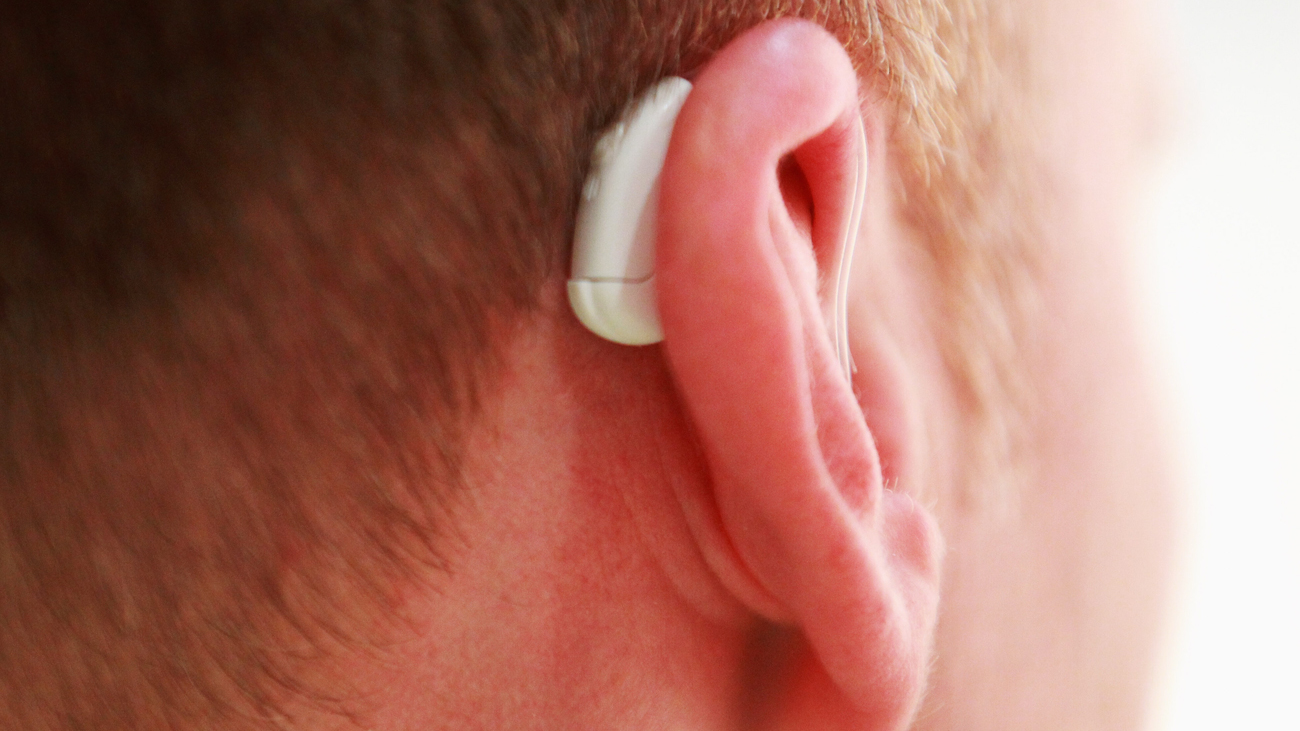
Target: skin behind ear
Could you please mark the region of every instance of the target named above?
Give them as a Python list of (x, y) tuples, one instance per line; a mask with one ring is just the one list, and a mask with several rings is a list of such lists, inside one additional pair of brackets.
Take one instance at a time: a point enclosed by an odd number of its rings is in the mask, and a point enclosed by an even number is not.
[[(818, 266), (832, 259), (845, 219), (859, 147), (857, 78), (839, 42), (817, 26), (799, 21), (772, 21), (737, 37), (704, 68), (677, 122), (661, 179), (657, 274), (665, 353), (707, 462), (712, 494), (680, 497), (712, 505), (682, 505), (703, 554), (721, 583), (753, 613), (798, 630), (803, 650), (792, 662), (758, 724), (765, 727), (891, 729), (907, 725), (921, 696), (931, 647), (938, 595), (940, 540), (931, 517), (907, 497), (884, 489), (878, 454), (859, 404), (839, 367), (822, 318)], [(809, 203), (789, 205), (777, 172), (791, 154), (807, 182)]]

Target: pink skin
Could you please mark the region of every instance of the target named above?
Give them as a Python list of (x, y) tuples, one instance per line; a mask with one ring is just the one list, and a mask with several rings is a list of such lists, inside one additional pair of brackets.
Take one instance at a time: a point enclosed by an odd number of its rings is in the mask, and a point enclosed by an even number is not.
[[(939, 539), (930, 518), (907, 496), (884, 492), (878, 453), (850, 385), (839, 370), (818, 303), (816, 258), (827, 246), (837, 246), (857, 163), (858, 80), (840, 44), (815, 25), (782, 21), (760, 27), (728, 45), (704, 70), (679, 118), (663, 173), (657, 275), (665, 354), (708, 465), (709, 489), (693, 498), (717, 505), (712, 522), (694, 527), (711, 568), (726, 587), (754, 613), (799, 629), (808, 644), (808, 657), (797, 658), (788, 698), (773, 697), (774, 726), (793, 727), (812, 705), (846, 728), (898, 728), (910, 718), (923, 685), (937, 600)], [(807, 179), (816, 216), (813, 224), (795, 225), (776, 177), (780, 158), (793, 153)]]
[[(949, 426), (958, 422), (925, 303), (936, 285), (906, 254), (911, 244), (896, 222), (883, 108), (869, 97), (860, 107), (857, 81), (839, 44), (814, 25), (789, 21), (763, 24), (730, 44), (704, 68), (676, 127), (662, 184), (658, 277), (666, 340), (662, 347), (626, 348), (595, 339), (567, 311), (560, 279), (552, 283), (544, 310), (517, 328), (508, 341), (506, 372), (469, 442), (468, 487), (448, 549), (452, 575), (408, 599), (422, 636), (381, 666), (357, 664), (354, 680), (376, 690), (360, 716), (374, 728), (645, 729), (900, 729), (914, 720), (925, 729), (1130, 728), (1139, 721), (1167, 529), (1165, 484), (1132, 330), (1127, 323), (1115, 203), (1129, 158), (1117, 154), (1085, 160), (1067, 153), (1080, 135), (1100, 136), (1112, 152), (1128, 110), (1098, 112), (1092, 125), (1058, 109), (1062, 181), (1083, 181), (1056, 224), (1060, 238), (1048, 256), (1045, 308), (1055, 324), (1029, 376), (1049, 390), (1050, 417), (1035, 425), (1038, 467), (1018, 511), (967, 512), (939, 503), (932, 518), (908, 495), (943, 494), (958, 474)], [(842, 212), (844, 173), (857, 150), (851, 124), (858, 113), (867, 124), (871, 177), (851, 308), (855, 384), (843, 380), (821, 320), (815, 270)], [(778, 161), (793, 152), (807, 180), (808, 194), (778, 178)], [(1069, 80), (1084, 93), (1122, 94), (1089, 77)], [(1106, 27), (1101, 12), (1081, 11), (1093, 33)]]
[(948, 546), (935, 667), (916, 729), (1125, 729), (1141, 727), (1165, 597), (1178, 508), (1162, 437), (1162, 427), (1129, 290), (1130, 218), (1160, 120), (1163, 93), (1144, 4), (1113, 0), (1101, 3), (1056, 3), (1037, 20), (1044, 44), (1053, 49), (1041, 83), (1055, 90), (1047, 109), (1050, 173), (1055, 195), (1045, 243), (1043, 311), (1047, 324), (1026, 371), (1047, 398), (1029, 447), (1038, 465), (1014, 510), (966, 514), (950, 505), (937, 510)]

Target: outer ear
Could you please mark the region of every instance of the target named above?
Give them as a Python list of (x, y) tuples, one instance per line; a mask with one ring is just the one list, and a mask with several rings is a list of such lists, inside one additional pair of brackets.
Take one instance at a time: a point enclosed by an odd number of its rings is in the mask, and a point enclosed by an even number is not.
[[(857, 79), (840, 43), (814, 24), (775, 20), (745, 33), (722, 50), (701, 73), (677, 122), (661, 179), (657, 261), (658, 293), (667, 357), (708, 463), (715, 506), (688, 509), (693, 529), (713, 572), (754, 613), (793, 625), (806, 637), (807, 649), (769, 711), (764, 726), (807, 728), (814, 717), (827, 727), (891, 729), (907, 725), (923, 691), (937, 604), (939, 540), (932, 519), (906, 496), (885, 490), (876, 449), (857, 401), (835, 358), (819, 305), (818, 262), (825, 262), (849, 211), (844, 204), (860, 150)], [(797, 203), (799, 185), (782, 187), (780, 171), (787, 160), (795, 159), (806, 180), (810, 211)]]

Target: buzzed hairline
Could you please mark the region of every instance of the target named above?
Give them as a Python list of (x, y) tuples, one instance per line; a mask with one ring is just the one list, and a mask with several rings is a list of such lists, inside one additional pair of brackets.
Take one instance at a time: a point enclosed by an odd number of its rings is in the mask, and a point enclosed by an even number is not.
[[(798, 10), (838, 35), (865, 78), (878, 80), (895, 111), (903, 210), (950, 299), (936, 305), (954, 324), (944, 354), (967, 415), (970, 459), (1001, 464), (1015, 433), (1017, 302), (1033, 281), (1032, 190), (1019, 171), (1031, 157), (1013, 127), (1031, 104), (1014, 63), (1022, 43), (997, 3), (885, 2), (817, 9), (794, 1), (709, 3), (593, 9), (535, 2), (433, 3), (398, 13), (306, 7), (130, 11), (125, 4), (44, 50), (15, 44), (38, 60), (0, 82), (21, 111), (5, 116), (18, 131), (0, 151), (9, 165), (0, 227), (6, 321), (0, 337), (7, 380), (0, 582), (15, 599), (0, 610), (2, 704), (16, 721), (59, 712), (66, 723), (111, 722), (140, 728), (177, 719), (266, 719), (305, 699), (330, 712), (343, 709), (300, 673), (308, 661), (274, 648), (296, 643), (317, 660), (378, 645), (353, 619), (391, 608), (386, 588), (441, 564), (439, 546), (457, 490), (460, 432), (494, 377), (494, 322), (532, 312), (545, 283), (562, 275), (579, 187), (595, 136), (633, 96), (664, 75), (687, 73), (748, 26)], [(22, 38), (39, 39), (58, 9), (30, 11)], [(147, 65), (114, 67), (112, 55), (133, 42)], [(360, 599), (324, 617), (313, 603), (345, 593)], [(417, 455), (405, 448), (415, 434), (430, 449)], [(70, 620), (85, 628), (51, 644)], [(19, 188), (21, 170), (48, 170)], [(345, 530), (333, 518), (360, 516)]]

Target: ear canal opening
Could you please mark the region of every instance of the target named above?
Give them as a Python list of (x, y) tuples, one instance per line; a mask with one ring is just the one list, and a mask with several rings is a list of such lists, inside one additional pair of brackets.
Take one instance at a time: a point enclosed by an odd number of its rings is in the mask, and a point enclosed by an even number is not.
[[(777, 167), (777, 181), (788, 215), (798, 231), (806, 238), (811, 240), (815, 217), (815, 206), (811, 187), (802, 167), (793, 153), (782, 156)], [(821, 265), (820, 252), (818, 252), (819, 266)]]

